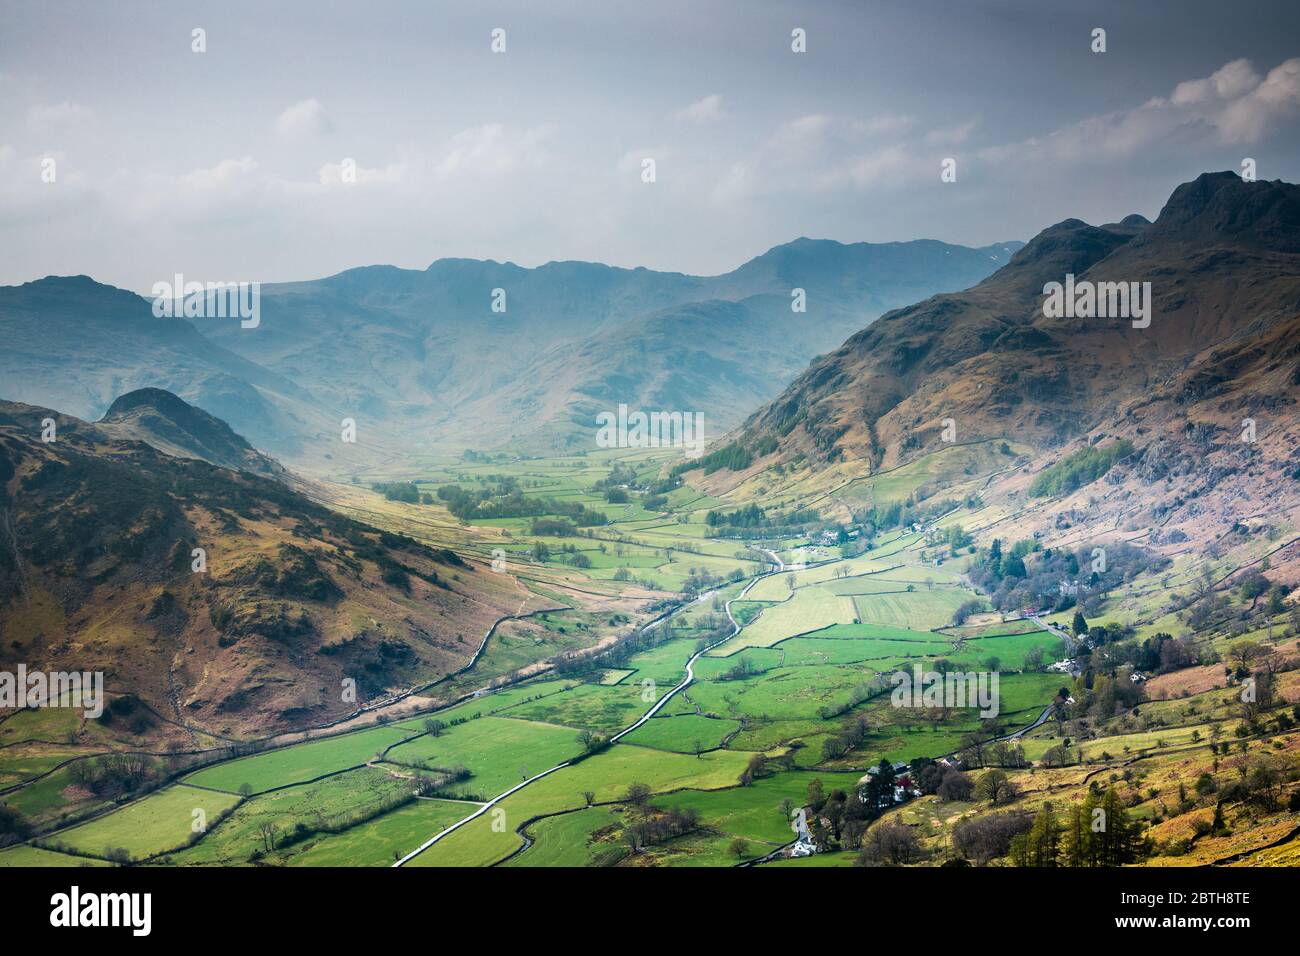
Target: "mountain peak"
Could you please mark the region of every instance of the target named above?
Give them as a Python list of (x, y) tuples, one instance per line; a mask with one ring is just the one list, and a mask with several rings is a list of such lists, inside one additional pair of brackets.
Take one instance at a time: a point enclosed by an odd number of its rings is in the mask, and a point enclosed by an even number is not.
[(1231, 238), (1283, 252), (1300, 252), (1300, 187), (1280, 181), (1247, 182), (1234, 172), (1223, 171), (1215, 173), (1205, 173), (1175, 189), (1146, 237), (1168, 238), (1172, 232), (1185, 233), (1185, 240), (1201, 242), (1214, 238)]
[(198, 458), (219, 466), (277, 478), (284, 476), (284, 469), (276, 462), (257, 451), (225, 422), (164, 389), (147, 387), (125, 393), (113, 401), (98, 426), (116, 437), (144, 442), (173, 457)]

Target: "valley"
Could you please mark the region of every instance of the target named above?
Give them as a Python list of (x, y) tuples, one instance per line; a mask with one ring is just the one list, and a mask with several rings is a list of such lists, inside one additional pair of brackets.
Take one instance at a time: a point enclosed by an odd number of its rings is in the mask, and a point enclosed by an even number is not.
[[(942, 862), (958, 844), (977, 862), (989, 849), (961, 826), (1005, 813), (1028, 816), (1092, 799), (1094, 781), (1123, 796), (1126, 814), (1150, 827), (1152, 845), (1143, 858), (1165, 863), (1284, 859), (1295, 850), (1286, 817), (1228, 805), (1224, 823), (1201, 835), (1208, 804), (1182, 792), (1203, 773), (1226, 784), (1235, 761), (1295, 766), (1296, 735), (1286, 732), (1287, 702), (1300, 700), (1295, 670), (1280, 671), (1274, 708), (1244, 736), (1233, 690), (1211, 676), (1204, 689), (1174, 690), (1185, 670), (1149, 680), (1146, 702), (1115, 718), (1066, 717), (1065, 698), (1080, 691), (1070, 674), (1047, 670), (1068, 654), (1062, 637), (1017, 612), (994, 614), (969, 580), (980, 552), (967, 536), (1018, 518), (971, 496), (924, 518), (910, 512), (917, 492), (944, 463), (867, 478), (840, 492), (883, 512), (898, 504), (910, 511), (893, 529), (857, 524), (846, 534), (773, 525), (722, 539), (707, 517), (725, 506), (684, 483), (662, 492), (663, 453), (602, 452), (580, 457), (431, 462), (417, 488), (436, 503), (443, 488), (513, 489), (610, 515), (607, 525), (562, 528), (560, 514), (492, 518), (459, 526), (438, 504), (404, 503), (351, 485), (340, 488), (339, 506), (382, 527), (428, 528), (431, 544), (455, 525), (461, 551), (546, 600), (547, 611), (500, 620), (470, 667), (405, 699), (402, 710), (379, 708), (342, 733), (324, 731), (307, 742), (269, 741), (223, 758), (219, 742), (157, 790), (0, 853), (0, 865), (123, 863), (142, 865), (686, 865), (849, 865), (880, 851), (888, 862)], [(890, 706), (890, 675), (914, 666), (1001, 671), (1000, 712), (992, 723), (962, 709), (913, 711)], [(0, 723), (6, 803), (38, 818), (60, 797), (48, 733), (17, 714)], [(616, 587), (658, 596), (667, 615), (647, 624), (625, 620), (608, 640), (591, 613), (564, 598)], [(1227, 660), (1242, 639), (1295, 665), (1300, 652), (1290, 611), (1258, 617), (1245, 635), (1212, 630), (1198, 641)], [(907, 765), (917, 796), (869, 819), (844, 809), (880, 762)], [(919, 778), (941, 758), (960, 759), (970, 781), (1000, 772), (1017, 796), (981, 800), (968, 792), (939, 795)], [(1163, 608), (1152, 587), (1180, 573), (1175, 565), (1106, 589), (1097, 623), (1128, 618), (1125, 607)], [(789, 858), (794, 808), (811, 808), (813, 856)], [(920, 837), (911, 849), (872, 850), (869, 833), (900, 822)], [(795, 515), (825, 492), (791, 487), (782, 508)], [(1255, 543), (1247, 542), (1223, 555), (1223, 568), (1250, 566)], [(953, 612), (973, 600), (982, 607), (956, 626)], [(89, 721), (61, 732), (80, 741), (95, 730)], [(1042, 617), (1043, 624), (1071, 628), (1069, 612)]]
[[(17, 400), (0, 403), (0, 661), (103, 671), (109, 702), (101, 716), (57, 706), (0, 712), (0, 866), (1067, 866), (1295, 866), (1300, 802), (1300, 427), (1294, 297), (1300, 214), (1298, 187), (1212, 172), (1177, 187), (1154, 223), (1137, 214), (1097, 227), (1070, 218), (936, 278), (912, 272), (959, 247), (791, 242), (723, 276), (703, 278), (555, 263), (530, 271), (494, 263), (438, 262), (423, 274), (380, 268), (272, 290), (253, 343), (150, 325), (131, 296), (84, 279), (46, 279), (0, 293), (0, 319), (31, 339), (46, 316), (91, 315), (82, 334), (126, 351), (164, 335), (170, 343), (141, 387), (114, 393), (97, 422)], [(518, 280), (524, 321), (559, 337), (502, 362), (506, 391), (477, 376), (481, 355), (435, 387), (463, 417), (436, 442), (422, 429), (340, 440), (330, 419), (355, 404), (391, 424), (415, 408), (438, 430), (426, 390), (437, 377), (413, 331), (496, 350), (522, 330), (454, 333), (476, 281)], [(701, 450), (598, 440), (598, 425), (622, 407), (695, 410), (730, 427)], [(1052, 314), (1041, 299), (1058, 276), (1095, 284), (1154, 274), (1143, 322)], [(288, 454), (285, 465), (167, 383), (198, 399), (244, 375)], [(844, 343), (819, 356), (781, 288), (803, 284), (838, 304), (818, 334)], [(741, 378), (712, 363), (716, 340), (666, 379), (661, 359), (705, 327), (745, 356)], [(875, 319), (857, 283), (893, 268), (892, 294), (926, 293)], [(325, 342), (308, 328), (341, 312), (371, 318)], [(58, 373), (101, 383), (74, 404), (93, 409), (109, 385), (69, 360)], [(393, 353), (399, 390), (355, 363)], [(965, 268), (981, 272), (964, 291), (938, 291)], [(452, 308), (456, 322), (423, 325), (424, 308)], [(21, 386), (57, 390), (53, 371)]]

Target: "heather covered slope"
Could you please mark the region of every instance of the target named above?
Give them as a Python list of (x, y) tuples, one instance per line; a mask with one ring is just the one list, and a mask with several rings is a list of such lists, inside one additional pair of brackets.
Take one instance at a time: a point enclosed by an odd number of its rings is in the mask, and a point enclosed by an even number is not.
[[(842, 521), (895, 502), (918, 510), (974, 495), (995, 515), (996, 535), (1074, 545), (1111, 538), (1139, 542), (1173, 558), (1211, 546), (1245, 522), (1300, 527), (1300, 256), (1300, 188), (1283, 182), (1251, 183), (1222, 172), (1177, 187), (1154, 224), (1136, 216), (1097, 228), (1071, 219), (1044, 230), (989, 279), (964, 292), (941, 295), (888, 314), (818, 360), (778, 398), (757, 413), (687, 480), (712, 494), (791, 508), (810, 504)], [(1044, 285), (1069, 275), (1079, 282), (1151, 282), (1152, 316), (1149, 328), (1135, 328), (1129, 318), (1045, 318)], [(1287, 546), (1272, 558), (1286, 580), (1300, 580), (1300, 551)], [(1107, 458), (1106, 467), (1091, 471), (1081, 463), (1091, 454)]]
[[(46, 409), (6, 402), (0, 406), (0, 515), (4, 532), (0, 554), (0, 662), (44, 667), (103, 670), (111, 694), (136, 693), (167, 718), (221, 733), (266, 733), (325, 722), (353, 711), (359, 703), (433, 679), (467, 664), (492, 622), (519, 609), (522, 591), (513, 579), (400, 535), (385, 533), (334, 513), (275, 480), (161, 453), (148, 445)], [(49, 416), (58, 422), (57, 441), (41, 442), (41, 421)], [(342, 696), (344, 677), (357, 682), (355, 702)], [(203, 549), (206, 571), (194, 572), (194, 549)]]
[[(1295, 401), (1297, 354), (1292, 346), (1300, 299), (1300, 189), (1287, 183), (1245, 183), (1232, 173), (1207, 174), (1176, 189), (1155, 224), (1134, 217), (1100, 228), (1069, 219), (1040, 233), (995, 274), (966, 292), (940, 295), (886, 316), (817, 361), (778, 398), (745, 423), (746, 436), (777, 436), (784, 452), (803, 451), (822, 460), (863, 459), (885, 467), (939, 446), (942, 418), (954, 419), (960, 441), (1014, 436), (1044, 449), (1084, 433), (1137, 402), (1189, 417), (1290, 406)], [(1043, 286), (1068, 274), (1093, 282), (1151, 282), (1154, 317), (1149, 328), (1135, 328), (1127, 318), (1044, 318)]]

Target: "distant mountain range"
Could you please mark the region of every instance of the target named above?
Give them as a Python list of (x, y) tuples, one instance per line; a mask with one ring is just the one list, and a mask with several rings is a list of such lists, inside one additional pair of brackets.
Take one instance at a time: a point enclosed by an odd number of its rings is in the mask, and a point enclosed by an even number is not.
[[(880, 244), (801, 239), (775, 248), (723, 276), (701, 277), (579, 262), (555, 262), (529, 269), (506, 263), (445, 258), (422, 271), (383, 266), (358, 268), (321, 280), (263, 286), (259, 327), (243, 329), (238, 320), (154, 318), (146, 298), (81, 277), (54, 277), (0, 290), (0, 331), (9, 347), (0, 356), (0, 397), (52, 407), (86, 418), (99, 418), (122, 393), (146, 386), (167, 389), (228, 423), (253, 444), (299, 466), (338, 472), (354, 471), (419, 450), (510, 446), (531, 452), (594, 447), (595, 414), (621, 404), (652, 410), (701, 412), (710, 435), (720, 434), (782, 388), (810, 359), (888, 310), (938, 292), (966, 288), (1007, 262), (1021, 244), (1013, 241), (976, 249), (928, 240)], [(338, 439), (344, 417), (357, 422), (357, 443), (348, 445)], [(794, 289), (802, 289), (807, 311), (792, 310)]]

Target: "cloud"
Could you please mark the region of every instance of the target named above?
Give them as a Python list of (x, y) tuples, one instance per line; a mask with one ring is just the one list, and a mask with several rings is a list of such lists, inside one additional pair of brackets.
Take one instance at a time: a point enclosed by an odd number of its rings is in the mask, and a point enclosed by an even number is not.
[(719, 121), (726, 116), (722, 103), (722, 97), (718, 94), (711, 94), (675, 112), (672, 117), (677, 120), (697, 124), (705, 124)]
[(836, 180), (842, 178), (855, 188), (862, 189), (894, 183), (915, 173), (917, 164), (903, 147), (895, 145), (863, 155), (855, 156), (846, 163), (840, 175), (835, 176)]
[(1220, 137), (1227, 142), (1253, 142), (1264, 138), (1273, 132), (1277, 125), (1292, 119), (1300, 106), (1300, 58), (1291, 58), (1270, 71), (1263, 81), (1248, 92), (1227, 104), (1218, 120)]
[(972, 119), (967, 122), (948, 127), (935, 129), (927, 133), (925, 138), (927, 142), (937, 144), (959, 144), (966, 141), (970, 135), (979, 124), (979, 119)]
[(225, 159), (211, 167), (196, 169), (182, 176), (181, 180), (185, 185), (201, 189), (224, 188), (256, 171), (258, 167), (257, 162), (251, 157), (246, 156), (238, 159)]
[(334, 130), (333, 120), (318, 100), (312, 98), (297, 102), (281, 112), (276, 121), (276, 130), (282, 136), (289, 139), (297, 139), (328, 134)]
[(441, 177), (472, 174), (478, 176), (508, 174), (524, 166), (536, 166), (546, 161), (545, 146), (554, 129), (548, 124), (516, 131), (500, 123), (491, 123), (465, 129), (453, 135), (447, 145), (446, 151), (434, 165), (434, 172)]
[(91, 109), (66, 100), (57, 104), (47, 105), (34, 105), (29, 109), (28, 116), (29, 122), (36, 126), (47, 127), (81, 124), (89, 120), (93, 114)]
[(1300, 111), (1300, 58), (1292, 58), (1275, 67), (1263, 78), (1246, 59), (1232, 60), (1207, 77), (1178, 83), (1168, 97), (1155, 97), (1135, 107), (1088, 117), (1041, 136), (982, 150), (979, 157), (992, 162), (1013, 160), (1077, 162), (1128, 160), (1135, 155), (1157, 149), (1184, 150), (1205, 141), (1207, 129), (1221, 144), (1254, 144), (1274, 134)]
[(644, 159), (653, 159), (657, 167), (662, 160), (673, 152), (667, 146), (659, 145), (659, 146), (630, 150), (624, 153), (617, 162), (617, 168), (620, 173), (641, 173)]
[(750, 197), (755, 189), (756, 170), (753, 163), (742, 161), (731, 164), (710, 192), (710, 200), (716, 204), (726, 204), (741, 201)]
[(899, 135), (909, 130), (915, 123), (914, 118), (906, 115), (885, 114), (868, 119), (855, 121), (851, 125), (851, 129), (855, 132), (868, 137), (887, 135)]

